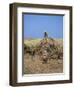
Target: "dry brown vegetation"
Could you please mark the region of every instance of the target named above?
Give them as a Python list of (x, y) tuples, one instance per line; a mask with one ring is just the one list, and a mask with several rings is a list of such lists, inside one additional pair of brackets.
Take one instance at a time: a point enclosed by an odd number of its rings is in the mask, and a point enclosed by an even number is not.
[[(63, 71), (63, 41), (62, 40), (58, 40), (54, 39), (55, 40), (49, 39), (48, 40), (46, 44), (43, 43), (46, 41), (39, 39), (35, 40), (37, 39), (33, 40), (27, 40), (23, 43), (29, 48), (29, 50), (27, 53), (25, 48), (24, 50), (25, 52), (24, 55), (24, 74), (39, 74), (44, 73), (42, 74), (47, 73), (62, 73)], [(42, 57), (44, 57), (42, 52), (45, 50), (47, 49), (51, 52), (47, 52), (45, 53), (49, 55), (45, 56), (45, 58)], [(51, 44), (52, 48), (48, 46), (50, 46), (50, 45)], [(60, 53), (62, 52), (62, 56)], [(34, 52), (36, 53), (31, 53)], [(51, 41), (52, 43), (50, 43)], [(41, 44), (41, 48), (40, 46)], [(60, 58), (59, 56), (60, 55)]]

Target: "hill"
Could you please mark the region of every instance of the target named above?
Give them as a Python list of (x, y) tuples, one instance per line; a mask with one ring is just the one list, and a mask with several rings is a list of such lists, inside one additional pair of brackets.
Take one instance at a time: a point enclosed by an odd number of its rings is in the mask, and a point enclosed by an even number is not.
[(24, 40), (24, 74), (33, 74), (48, 73), (62, 73), (63, 71), (63, 40), (61, 39), (45, 38), (41, 39), (34, 39)]

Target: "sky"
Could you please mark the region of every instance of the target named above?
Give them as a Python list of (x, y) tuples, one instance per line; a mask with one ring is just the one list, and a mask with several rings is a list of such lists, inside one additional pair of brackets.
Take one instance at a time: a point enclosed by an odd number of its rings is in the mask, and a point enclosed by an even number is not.
[(57, 38), (62, 39), (63, 37), (63, 16), (59, 15), (43, 15), (29, 14), (24, 14), (23, 18), (24, 20), (24, 27), (23, 25), (24, 29), (24, 38), (43, 38), (44, 34), (44, 32), (47, 32), (49, 37), (53, 38)]

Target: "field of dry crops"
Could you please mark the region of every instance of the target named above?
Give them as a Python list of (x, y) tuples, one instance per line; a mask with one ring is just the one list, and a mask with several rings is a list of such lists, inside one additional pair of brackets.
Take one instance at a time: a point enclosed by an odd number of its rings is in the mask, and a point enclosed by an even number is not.
[[(48, 59), (47, 63), (44, 63), (42, 59), (41, 61), (40, 55), (35, 55), (33, 56), (27, 53), (25, 54), (24, 55), (24, 74), (40, 74), (44, 73), (42, 74), (49, 73), (62, 73), (63, 71), (63, 60), (61, 59)], [(26, 40), (23, 42), (29, 46), (34, 45), (34, 46), (38, 44), (39, 43), (41, 39), (37, 39), (33, 40)], [(56, 46), (59, 44), (61, 46), (63, 46), (63, 41), (61, 40), (55, 40), (57, 41)]]

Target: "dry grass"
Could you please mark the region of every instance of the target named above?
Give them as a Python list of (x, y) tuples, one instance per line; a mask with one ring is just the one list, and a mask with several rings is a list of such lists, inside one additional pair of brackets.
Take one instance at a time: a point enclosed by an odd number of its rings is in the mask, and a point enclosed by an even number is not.
[(62, 73), (63, 71), (63, 60), (58, 60), (52, 59), (47, 61), (49, 62), (45, 63), (42, 63), (44, 62), (40, 60), (39, 56), (37, 56), (33, 57), (28, 54), (24, 56), (24, 73), (27, 74), (34, 74), (47, 73)]
[[(24, 54), (24, 74), (36, 74), (49, 73), (62, 73), (63, 71), (63, 60), (61, 59), (49, 59), (47, 63), (43, 63), (43, 60), (40, 59), (40, 55), (37, 55), (33, 56), (29, 54)], [(26, 40), (23, 42), (29, 46), (33, 45), (34, 46), (35, 46), (39, 43), (41, 39), (36, 39), (32, 40)], [(59, 46), (62, 46), (58, 48), (64, 47), (63, 46), (63, 40), (58, 39), (54, 39), (55, 41), (55, 46), (61, 45)]]
[(40, 41), (42, 39), (33, 39), (29, 40), (24, 40), (24, 43), (28, 45), (29, 46), (33, 45), (33, 46), (37, 45)]

